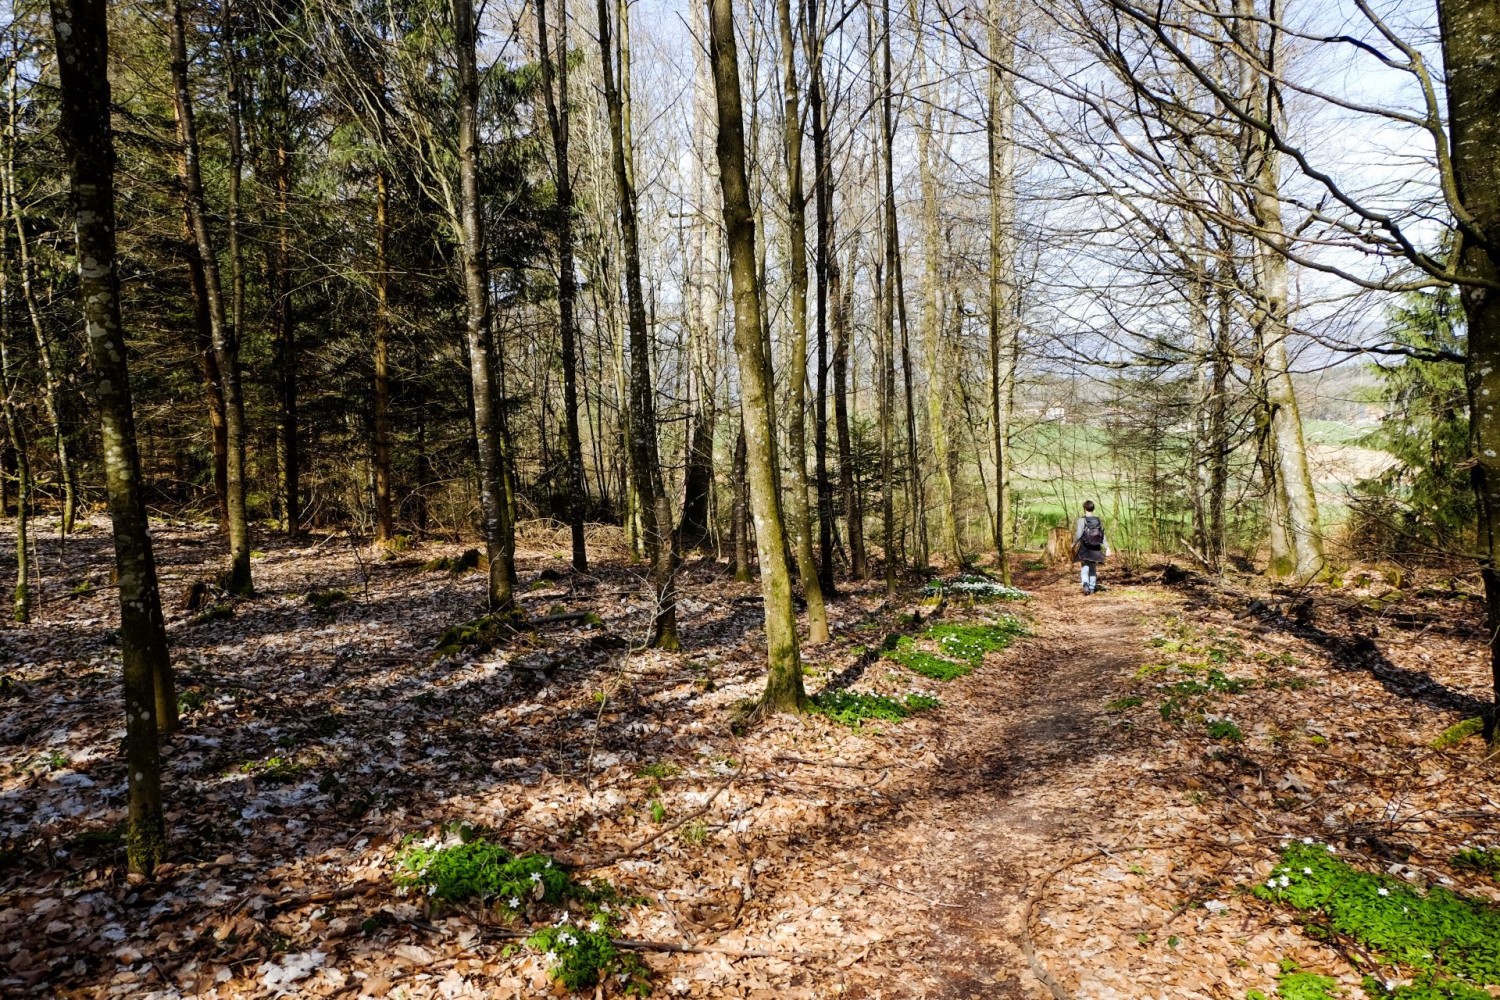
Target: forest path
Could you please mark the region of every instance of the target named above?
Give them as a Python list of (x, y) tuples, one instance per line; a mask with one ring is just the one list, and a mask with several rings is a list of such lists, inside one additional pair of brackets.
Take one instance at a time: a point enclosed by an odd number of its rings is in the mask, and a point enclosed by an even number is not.
[[(1146, 748), (1121, 746), (1119, 732), (1102, 723), (1106, 704), (1148, 655), (1148, 616), (1158, 601), (1156, 593), (1126, 586), (1106, 587), (1086, 598), (1072, 576), (1050, 582), (1026, 581), (1034, 596), (1025, 610), (1033, 618), (1032, 635), (989, 661), (966, 681), (964, 693), (945, 693), (943, 758), (926, 785), (903, 803), (902, 816), (913, 818), (881, 856), (901, 872), (900, 889), (887, 883), (868, 905), (926, 912), (882, 959), (879, 977), (851, 982), (850, 995), (874, 997), (975, 998), (1046, 998), (1053, 995), (1026, 957), (1023, 941), (1028, 902), (1041, 878), (1034, 859), (1057, 856), (1060, 844), (1072, 844), (1065, 854), (1082, 853), (1094, 844), (1119, 842), (1118, 824), (1092, 810), (1096, 791), (1116, 773), (1121, 753)], [(944, 620), (962, 620), (964, 611), (953, 608)]]

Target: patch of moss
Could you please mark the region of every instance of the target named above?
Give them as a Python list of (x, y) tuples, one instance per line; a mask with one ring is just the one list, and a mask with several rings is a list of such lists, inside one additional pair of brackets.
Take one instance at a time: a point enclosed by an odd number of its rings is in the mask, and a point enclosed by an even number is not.
[(324, 590), (316, 589), (308, 592), (305, 598), (306, 602), (318, 611), (327, 612), (339, 604), (349, 601), (347, 593), (339, 589), (328, 589)]
[(427, 572), (447, 571), (455, 576), (488, 568), (488, 560), (476, 549), (468, 549), (456, 557), (447, 556), (437, 557), (422, 564), (421, 569)]
[(439, 658), (458, 655), (466, 650), (484, 652), (495, 648), (515, 634), (516, 618), (511, 614), (492, 614), (452, 626), (443, 632), (436, 643), (434, 657)]
[(194, 618), (194, 624), (202, 624), (229, 619), (233, 617), (235, 612), (233, 604), (219, 603), (210, 606)]
[(1434, 749), (1449, 749), (1461, 743), (1470, 736), (1482, 733), (1484, 721), (1482, 717), (1473, 717), (1464, 720), (1448, 728), (1431, 742), (1430, 746)]

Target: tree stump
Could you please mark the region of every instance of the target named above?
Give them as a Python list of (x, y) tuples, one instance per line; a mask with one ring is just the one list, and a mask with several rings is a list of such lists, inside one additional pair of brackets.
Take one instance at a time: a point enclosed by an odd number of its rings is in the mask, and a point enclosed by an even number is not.
[(1073, 542), (1072, 531), (1066, 525), (1050, 528), (1046, 545), (1045, 555), (1049, 564), (1055, 566), (1065, 565), (1072, 562), (1073, 554)]

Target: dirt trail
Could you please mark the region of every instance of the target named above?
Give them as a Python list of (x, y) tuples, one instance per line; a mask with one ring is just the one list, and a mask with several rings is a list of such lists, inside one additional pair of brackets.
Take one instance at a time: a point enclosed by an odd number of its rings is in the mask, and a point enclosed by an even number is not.
[(948, 701), (945, 756), (925, 791), (906, 802), (904, 811), (918, 818), (901, 829), (901, 849), (887, 853), (887, 860), (901, 863), (900, 888), (881, 886), (887, 897), (870, 899), (871, 908), (926, 909), (918, 931), (888, 944), (878, 977), (851, 979), (849, 995), (870, 997), (1023, 998), (1052, 996), (1023, 953), (1023, 922), (1034, 877), (1028, 874), (1028, 861), (1044, 851), (1055, 856), (1059, 844), (1071, 843), (1076, 854), (1099, 842), (1117, 842), (1116, 818), (1097, 815), (1091, 808), (1090, 762), (1102, 754), (1124, 750), (1099, 718), (1111, 693), (1142, 662), (1147, 646), (1140, 591), (1108, 587), (1087, 598), (1070, 583), (1052, 582), (1036, 586), (1028, 611), (1034, 618), (1033, 634), (969, 678), (966, 694)]

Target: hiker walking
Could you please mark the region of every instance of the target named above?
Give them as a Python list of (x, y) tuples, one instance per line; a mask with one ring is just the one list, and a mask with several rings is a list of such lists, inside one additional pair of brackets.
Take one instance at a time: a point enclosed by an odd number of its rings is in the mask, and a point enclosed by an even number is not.
[(1094, 501), (1086, 501), (1083, 506), (1084, 514), (1077, 522), (1074, 540), (1074, 560), (1080, 563), (1080, 581), (1084, 595), (1092, 595), (1097, 590), (1097, 566), (1109, 555), (1109, 547), (1105, 536), (1101, 519), (1094, 514), (1095, 506)]

